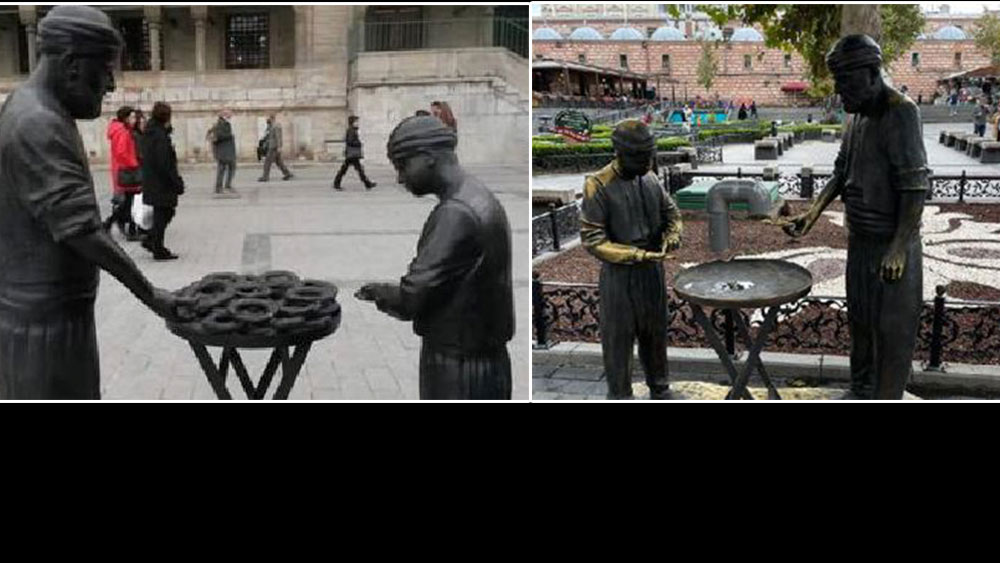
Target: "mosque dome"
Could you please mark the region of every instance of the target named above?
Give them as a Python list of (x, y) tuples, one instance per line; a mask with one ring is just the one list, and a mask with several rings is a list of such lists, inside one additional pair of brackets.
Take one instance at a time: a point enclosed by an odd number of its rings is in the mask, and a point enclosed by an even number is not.
[(655, 30), (651, 36), (651, 40), (656, 41), (683, 41), (687, 39), (683, 31), (674, 27), (668, 26), (664, 26)]
[(547, 27), (543, 27), (535, 30), (532, 37), (533, 40), (561, 40), (562, 36), (555, 30), (551, 28)]
[(569, 39), (577, 41), (598, 41), (603, 40), (603, 36), (598, 31), (591, 27), (581, 27), (576, 29), (570, 34)]
[(731, 41), (738, 42), (760, 42), (764, 41), (763, 36), (755, 29), (751, 27), (743, 27), (736, 30), (735, 31), (732, 36)]
[(615, 41), (640, 41), (645, 39), (644, 34), (635, 28), (627, 27), (616, 29), (608, 39)]
[(939, 40), (954, 40), (959, 41), (967, 39), (965, 32), (961, 29), (957, 27), (949, 25), (941, 28), (934, 32), (933, 38)]

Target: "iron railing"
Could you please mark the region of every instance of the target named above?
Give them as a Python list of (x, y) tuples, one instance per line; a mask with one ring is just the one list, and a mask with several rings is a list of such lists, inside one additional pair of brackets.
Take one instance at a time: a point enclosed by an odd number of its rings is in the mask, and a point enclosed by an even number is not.
[(502, 47), (522, 57), (528, 57), (529, 31), (521, 20), (502, 17), (491, 18), (458, 18), (441, 20), (387, 21), (368, 21), (363, 24), (363, 44), (360, 50), (370, 52), (412, 50), (436, 48), (487, 47)]
[[(946, 362), (978, 364), (1000, 364), (1000, 302), (960, 301), (947, 301), (944, 286), (937, 286), (935, 299), (925, 302), (922, 313), (915, 354), (915, 358), (923, 361), (927, 370), (943, 370)], [(543, 282), (536, 271), (533, 276), (533, 336), (535, 348), (546, 348), (557, 342), (600, 342), (600, 323), (599, 290), (597, 284), (576, 284)], [(765, 349), (771, 351), (842, 355), (850, 355), (850, 341), (846, 298), (809, 296), (781, 307), (778, 326), (772, 334)], [(678, 347), (709, 347), (708, 343), (687, 302), (671, 295), (669, 305), (668, 345)], [(726, 322), (725, 310), (713, 310), (710, 317), (717, 332), (725, 336), (731, 352), (735, 351), (731, 344), (736, 341), (732, 322)], [(755, 337), (762, 320), (750, 317), (747, 311), (740, 311)]]

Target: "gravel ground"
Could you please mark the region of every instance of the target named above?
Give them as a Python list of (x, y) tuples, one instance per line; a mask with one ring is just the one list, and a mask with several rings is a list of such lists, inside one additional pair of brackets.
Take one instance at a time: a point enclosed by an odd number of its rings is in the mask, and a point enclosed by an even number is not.
[[(777, 251), (793, 251), (798, 248), (815, 247), (818, 243), (828, 248), (844, 250), (847, 246), (846, 230), (824, 215), (805, 239), (791, 239), (779, 228), (754, 221), (734, 220), (731, 224), (732, 256), (748, 256)], [(538, 265), (535, 269), (544, 281), (575, 283), (597, 283), (601, 264), (582, 248), (578, 246)], [(720, 258), (709, 247), (707, 217), (702, 213), (684, 212), (684, 236), (683, 245), (674, 258), (664, 263), (667, 279), (671, 280), (682, 268), (682, 264), (705, 262)], [(947, 286), (948, 296), (955, 299), (969, 300), (1000, 301), (1000, 288), (969, 281), (952, 281)], [(994, 204), (936, 204), (942, 213), (960, 213), (970, 216), (974, 222), (1000, 224), (1000, 205)], [(842, 261), (821, 258), (808, 265), (817, 283), (842, 275), (843, 267)], [(986, 259), (1000, 266), (1000, 249), (978, 248), (953, 250), (952, 255), (956, 258)], [(807, 210), (807, 202), (788, 202), (792, 214)], [(843, 212), (843, 206), (839, 201), (828, 206), (828, 211)], [(949, 230), (953, 231), (959, 228), (960, 220), (952, 218), (949, 222)]]

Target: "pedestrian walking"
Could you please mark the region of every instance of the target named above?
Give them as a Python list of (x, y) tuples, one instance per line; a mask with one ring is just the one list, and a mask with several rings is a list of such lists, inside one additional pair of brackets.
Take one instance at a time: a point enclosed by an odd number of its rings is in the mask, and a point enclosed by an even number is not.
[(232, 115), (230, 110), (224, 109), (219, 113), (218, 120), (209, 131), (208, 136), (212, 145), (213, 155), (217, 162), (217, 172), (215, 186), (215, 196), (223, 196), (228, 195), (233, 196), (238, 195), (232, 184), (236, 167), (236, 150), (235, 139), (230, 121)]
[(148, 237), (143, 241), (142, 246), (151, 252), (155, 260), (173, 260), (179, 258), (165, 246), (165, 230), (174, 217), (179, 195), (183, 194), (185, 189), (184, 182), (178, 171), (176, 154), (171, 138), (171, 107), (163, 102), (157, 102), (152, 109), (152, 118), (142, 139), (143, 202), (153, 207), (153, 227)]
[(294, 176), (285, 165), (281, 153), (283, 146), (282, 129), (274, 114), (270, 114), (267, 119), (267, 127), (264, 138), (266, 151), (264, 162), (263, 175), (257, 180), (260, 182), (265, 182), (269, 181), (269, 175), (272, 164), (276, 164), (283, 174), (283, 180), (290, 180)]
[(377, 185), (368, 179), (361, 163), (363, 156), (363, 146), (358, 131), (358, 124), (359, 118), (353, 115), (349, 117), (348, 127), (345, 136), (345, 142), (344, 161), (334, 180), (333, 189), (342, 191), (341, 182), (349, 167), (353, 166), (368, 191)]

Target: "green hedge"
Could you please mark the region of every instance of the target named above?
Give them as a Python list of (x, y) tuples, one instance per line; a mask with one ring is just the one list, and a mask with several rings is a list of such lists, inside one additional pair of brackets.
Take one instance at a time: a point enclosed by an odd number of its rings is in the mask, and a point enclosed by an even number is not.
[[(532, 153), (534, 157), (554, 155), (608, 153), (615, 152), (610, 139), (598, 139), (588, 143), (566, 144), (560, 141), (554, 141), (547, 139), (540, 139), (541, 136), (535, 136), (532, 141)], [(686, 138), (680, 137), (667, 137), (656, 140), (657, 151), (671, 151), (683, 146), (689, 146), (690, 142)]]
[(834, 130), (841, 130), (841, 125), (825, 125), (818, 123), (804, 123), (806, 124), (787, 125), (778, 127), (779, 132), (790, 132), (797, 133), (811, 131)]
[[(771, 131), (771, 127), (769, 122), (765, 123), (763, 122), (757, 127), (731, 127), (704, 129), (698, 130), (698, 139), (702, 141), (723, 135), (738, 134), (752, 134), (756, 140), (770, 135)], [(802, 123), (804, 124), (784, 125), (778, 127), (778, 132), (789, 133), (803, 133), (807, 131), (820, 131), (824, 129), (840, 129), (839, 125), (835, 126), (819, 124), (820, 123)]]
[(698, 138), (701, 142), (718, 136), (738, 134), (751, 134), (758, 139), (770, 134), (770, 126), (764, 128), (760, 127), (756, 128), (749, 128), (745, 127), (739, 128), (731, 128), (704, 130), (698, 130)]

